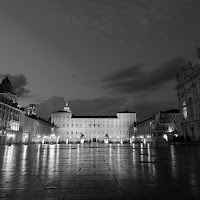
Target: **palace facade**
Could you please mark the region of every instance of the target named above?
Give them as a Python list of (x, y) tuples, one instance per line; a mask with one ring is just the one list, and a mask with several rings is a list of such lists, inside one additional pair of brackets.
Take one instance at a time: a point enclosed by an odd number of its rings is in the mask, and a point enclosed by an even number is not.
[(62, 111), (53, 112), (51, 115), (51, 123), (55, 124), (58, 127), (57, 132), (60, 142), (79, 142), (81, 138), (88, 142), (104, 142), (105, 139), (107, 139), (111, 142), (122, 142), (129, 141), (130, 139), (131, 132), (136, 122), (136, 113), (127, 111), (119, 112), (114, 116), (74, 116), (71, 111), (67, 103)]

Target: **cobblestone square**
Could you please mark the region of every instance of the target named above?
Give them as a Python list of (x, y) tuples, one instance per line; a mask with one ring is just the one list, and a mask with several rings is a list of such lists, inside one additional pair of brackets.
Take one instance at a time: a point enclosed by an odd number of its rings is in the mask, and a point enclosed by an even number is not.
[(169, 147), (151, 148), (147, 145), (141, 144), (106, 144), (94, 143), (88, 144), (57, 144), (51, 145), (43, 144), (0, 146), (0, 199), (148, 199), (200, 199), (200, 166), (199, 162), (200, 154), (200, 149), (198, 144), (169, 145)]

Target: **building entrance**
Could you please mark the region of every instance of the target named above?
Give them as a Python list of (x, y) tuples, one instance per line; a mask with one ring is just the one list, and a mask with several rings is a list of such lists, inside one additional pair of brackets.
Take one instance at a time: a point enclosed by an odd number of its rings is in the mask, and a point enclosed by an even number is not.
[(94, 139), (93, 137), (93, 142), (97, 142), (95, 137)]

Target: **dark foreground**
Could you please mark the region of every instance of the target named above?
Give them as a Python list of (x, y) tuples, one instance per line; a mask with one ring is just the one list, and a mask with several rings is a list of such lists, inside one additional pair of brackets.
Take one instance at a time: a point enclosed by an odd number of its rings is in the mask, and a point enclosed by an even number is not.
[(131, 145), (126, 144), (122, 145), (113, 144), (111, 145), (92, 143), (91, 145), (87, 144), (83, 145), (78, 144), (70, 145), (43, 145), (1, 146), (0, 149), (0, 199), (24, 199), (28, 200), (33, 199), (69, 199), (135, 199), (200, 199), (200, 145), (182, 145), (157, 148), (148, 148), (147, 146)]

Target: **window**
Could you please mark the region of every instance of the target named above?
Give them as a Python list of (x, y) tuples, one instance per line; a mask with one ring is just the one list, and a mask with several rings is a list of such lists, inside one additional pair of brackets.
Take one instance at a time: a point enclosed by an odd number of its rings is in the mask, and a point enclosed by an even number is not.
[(183, 111), (183, 115), (186, 120), (187, 117), (187, 111), (186, 102), (184, 100), (182, 107)]

